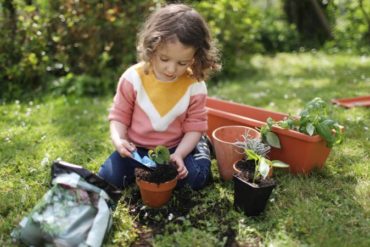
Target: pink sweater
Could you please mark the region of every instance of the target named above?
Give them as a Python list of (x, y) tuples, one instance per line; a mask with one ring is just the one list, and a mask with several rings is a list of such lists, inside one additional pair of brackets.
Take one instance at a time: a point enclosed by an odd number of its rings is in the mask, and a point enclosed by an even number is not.
[(190, 131), (205, 132), (207, 129), (207, 114), (205, 106), (207, 93), (206, 82), (198, 82), (186, 73), (174, 82), (164, 82), (157, 80), (153, 73), (145, 74), (143, 68), (143, 63), (139, 63), (131, 67), (124, 72), (119, 81), (111, 110), (108, 119), (120, 122), (128, 127), (128, 138), (137, 146), (141, 147), (152, 148), (158, 145), (164, 145), (170, 148), (178, 145), (185, 133)]

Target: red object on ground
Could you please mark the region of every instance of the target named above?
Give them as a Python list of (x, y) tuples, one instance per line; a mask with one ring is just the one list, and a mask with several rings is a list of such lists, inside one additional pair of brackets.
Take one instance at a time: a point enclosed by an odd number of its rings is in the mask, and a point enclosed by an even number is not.
[(370, 95), (366, 95), (368, 96), (362, 96), (350, 98), (333, 99), (330, 101), (334, 104), (336, 104), (342, 106), (346, 108), (350, 108), (358, 106), (370, 107)]

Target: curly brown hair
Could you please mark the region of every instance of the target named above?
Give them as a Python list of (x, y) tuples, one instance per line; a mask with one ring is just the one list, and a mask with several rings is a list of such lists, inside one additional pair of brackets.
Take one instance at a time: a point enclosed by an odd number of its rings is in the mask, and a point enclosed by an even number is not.
[(194, 62), (190, 68), (194, 77), (198, 80), (206, 80), (212, 71), (217, 71), (221, 69), (221, 65), (219, 61), (219, 52), (213, 41), (208, 27), (205, 21), (202, 17), (195, 9), (183, 4), (169, 4), (153, 12), (144, 24), (138, 36), (138, 42), (137, 49), (139, 59), (147, 64), (146, 71), (147, 73), (150, 62), (158, 46), (171, 39), (175, 36), (180, 42), (186, 46), (190, 46), (195, 49)]

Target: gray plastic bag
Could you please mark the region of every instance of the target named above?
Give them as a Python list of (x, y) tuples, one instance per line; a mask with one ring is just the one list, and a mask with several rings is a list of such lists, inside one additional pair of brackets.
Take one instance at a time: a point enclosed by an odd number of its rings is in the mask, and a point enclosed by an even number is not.
[(93, 185), (88, 183), (76, 173), (60, 174), (52, 181), (53, 186), (43, 197), (32, 210), (30, 214), (21, 221), (18, 228), (11, 233), (13, 238), (20, 241), (29, 246), (69, 246), (89, 246), (96, 247), (101, 246), (105, 235), (110, 230), (112, 219), (112, 212), (108, 204), (110, 199), (105, 191)]

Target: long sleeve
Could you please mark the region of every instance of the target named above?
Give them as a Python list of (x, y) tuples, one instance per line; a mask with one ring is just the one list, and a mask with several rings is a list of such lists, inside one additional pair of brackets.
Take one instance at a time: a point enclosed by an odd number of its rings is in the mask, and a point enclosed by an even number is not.
[(113, 104), (108, 117), (109, 120), (115, 120), (121, 122), (127, 126), (131, 126), (132, 115), (134, 107), (136, 94), (132, 85), (123, 75), (120, 79), (117, 88), (116, 94), (114, 97)]
[(207, 92), (206, 87), (203, 81), (196, 86), (192, 88), (192, 92), (191, 94), (190, 101), (185, 120), (183, 124), (183, 132), (196, 131), (202, 132), (206, 131), (208, 127), (207, 123), (207, 119), (206, 102)]

